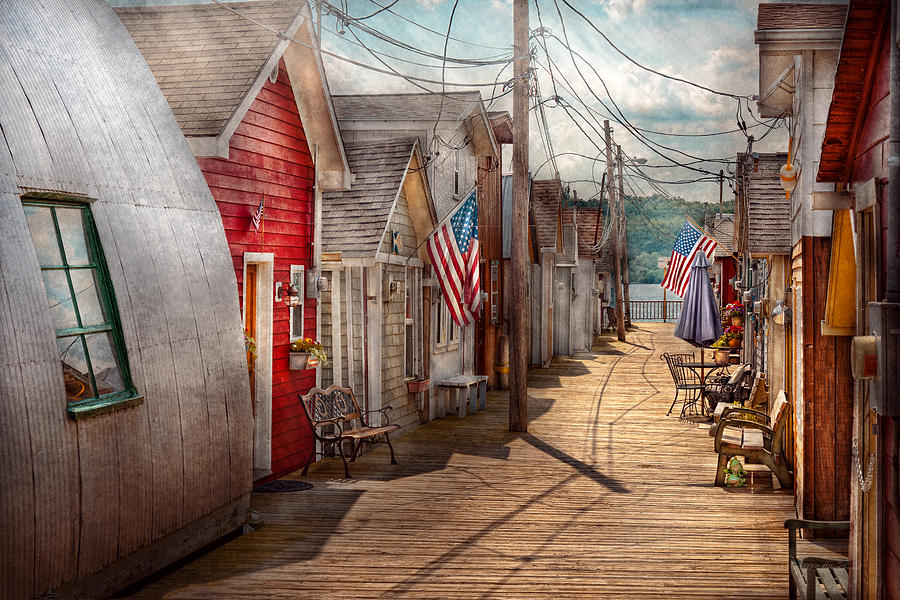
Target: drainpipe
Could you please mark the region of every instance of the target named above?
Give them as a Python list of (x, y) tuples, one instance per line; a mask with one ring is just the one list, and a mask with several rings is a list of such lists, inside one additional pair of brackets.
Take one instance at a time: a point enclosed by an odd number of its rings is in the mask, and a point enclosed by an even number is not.
[(885, 300), (890, 303), (900, 303), (900, 50), (897, 43), (898, 29), (897, 25), (898, 9), (896, 2), (891, 2), (890, 87), (890, 128), (888, 174), (888, 192), (886, 250), (886, 291)]
[[(317, 276), (321, 276), (321, 260), (322, 204), (321, 191), (318, 179), (318, 164), (319, 146), (316, 142), (313, 149), (314, 176), (313, 177), (313, 199), (314, 203), (313, 222), (313, 250), (311, 258), (312, 265)], [(321, 305), (317, 297), (316, 306), (316, 338), (321, 340), (319, 326), (321, 322)], [(321, 388), (321, 383), (322, 369), (316, 369), (316, 386)]]

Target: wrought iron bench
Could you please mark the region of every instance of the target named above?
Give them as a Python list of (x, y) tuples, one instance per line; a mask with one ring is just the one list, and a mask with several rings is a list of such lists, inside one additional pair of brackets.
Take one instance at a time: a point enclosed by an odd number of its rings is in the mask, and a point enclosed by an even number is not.
[[(766, 466), (776, 475), (782, 488), (792, 489), (793, 476), (788, 466), (784, 439), (790, 412), (790, 405), (783, 390), (779, 393), (770, 416), (760, 412), (747, 409), (735, 409), (734, 413), (723, 417), (717, 429), (713, 448), (719, 453), (715, 485), (722, 486), (725, 482), (725, 470), (729, 460), (735, 456), (743, 456), (749, 459), (753, 459)], [(768, 420), (771, 425), (747, 419), (752, 416)]]
[[(389, 437), (389, 433), (401, 427), (390, 424), (387, 412), (391, 410), (390, 406), (374, 411), (363, 412), (359, 408), (351, 389), (333, 385), (326, 389), (314, 388), (300, 398), (315, 440), (321, 443), (323, 452), (328, 448), (334, 448), (343, 460), (346, 479), (350, 477), (348, 462), (348, 455), (345, 450), (345, 443), (350, 442), (349, 462), (354, 462), (362, 445), (366, 443), (384, 443), (389, 446), (391, 457), (391, 464), (398, 464)], [(372, 426), (368, 423), (367, 416), (379, 412), (382, 416), (382, 425)], [(306, 475), (314, 457), (315, 451), (301, 473)]]
[(824, 599), (831, 600), (842, 600), (849, 597), (848, 578), (848, 560), (844, 558), (831, 558), (809, 557), (797, 558), (797, 529), (833, 530), (849, 530), (850, 521), (816, 521), (796, 519), (787, 519), (783, 526), (789, 530), (789, 574), (790, 581), (789, 596), (790, 600), (797, 600), (799, 590), (800, 597), (810, 600)]

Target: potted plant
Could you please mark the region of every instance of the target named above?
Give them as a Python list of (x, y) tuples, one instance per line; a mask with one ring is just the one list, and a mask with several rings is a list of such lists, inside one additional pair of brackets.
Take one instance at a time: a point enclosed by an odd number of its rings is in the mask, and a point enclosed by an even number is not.
[(714, 356), (713, 356), (715, 364), (719, 366), (723, 366), (729, 364), (730, 356), (730, 349), (729, 351), (727, 340), (725, 340), (723, 334), (712, 346), (714, 349)]
[(291, 342), (290, 347), (290, 357), (289, 370), (298, 370), (311, 369), (320, 366), (327, 366), (328, 362), (324, 348), (320, 342), (311, 338), (300, 338)]
[(428, 389), (430, 385), (430, 378), (421, 379), (417, 379), (416, 376), (407, 376), (405, 379), (407, 387), (409, 393), (416, 393), (424, 391)]
[(732, 348), (739, 348), (742, 344), (744, 333), (743, 327), (738, 325), (733, 325), (725, 328), (723, 335), (728, 346)]
[(727, 319), (730, 319), (732, 325), (737, 326), (743, 326), (745, 310), (743, 304), (736, 301), (725, 306), (722, 311), (723, 316)]

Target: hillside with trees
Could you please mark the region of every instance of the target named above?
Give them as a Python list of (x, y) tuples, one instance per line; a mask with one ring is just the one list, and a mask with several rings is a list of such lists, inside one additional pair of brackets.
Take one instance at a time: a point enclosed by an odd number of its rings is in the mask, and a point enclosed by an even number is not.
[[(660, 283), (664, 275), (663, 270), (657, 267), (657, 258), (661, 256), (669, 258), (676, 239), (688, 216), (702, 226), (706, 215), (717, 213), (719, 209), (719, 203), (710, 203), (690, 202), (679, 199), (672, 200), (657, 195), (650, 197), (626, 197), (626, 208), (629, 274), (631, 283)], [(733, 213), (733, 201), (723, 202), (723, 213)]]

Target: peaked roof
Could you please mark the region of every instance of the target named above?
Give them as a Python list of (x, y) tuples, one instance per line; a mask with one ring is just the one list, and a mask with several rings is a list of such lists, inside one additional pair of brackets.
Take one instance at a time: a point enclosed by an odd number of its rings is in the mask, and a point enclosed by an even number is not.
[[(595, 239), (601, 243), (604, 232), (603, 224), (601, 213), (601, 221), (599, 231), (597, 227), (598, 208), (594, 207), (584, 207), (578, 209), (576, 217), (576, 223), (578, 239), (578, 255), (582, 258), (595, 258), (599, 254), (593, 250)], [(563, 209), (567, 212), (571, 209)]]
[(531, 185), (532, 217), (535, 224), (539, 248), (556, 248), (557, 244), (562, 188), (559, 178), (549, 180), (532, 180)]
[(734, 233), (735, 227), (734, 214), (723, 214), (721, 218), (717, 215), (708, 215), (705, 224), (706, 229), (719, 243), (714, 252), (714, 258), (724, 258), (729, 257), (731, 253), (734, 253), (735, 246)]
[(376, 254), (414, 153), (418, 148), (416, 138), (396, 139), (352, 142), (344, 144), (354, 181), (351, 190), (324, 193), (322, 224), (323, 252), (340, 252), (343, 257), (357, 257), (372, 258)]
[(742, 179), (746, 187), (743, 191), (746, 203), (748, 233), (746, 250), (753, 254), (789, 254), (791, 250), (791, 203), (781, 186), (779, 173), (780, 169), (787, 161), (787, 153), (761, 153), (755, 166), (751, 158), (749, 166), (746, 162), (746, 155), (742, 153), (738, 155), (737, 176)]
[(476, 102), (480, 102), (481, 97), (478, 91), (460, 91), (462, 92), (432, 93), (379, 94), (333, 95), (333, 101), (338, 120), (371, 120), (387, 121), (410, 120), (435, 120), (439, 118), (447, 120), (456, 120)]
[(818, 4), (808, 3), (804, 4), (784, 3), (760, 3), (758, 7), (758, 17), (757, 30), (787, 29), (843, 29), (847, 11), (847, 4)]
[[(221, 133), (258, 76), (279, 41), (276, 34), (215, 4), (194, 4), (173, 6), (118, 7), (114, 9), (149, 65), (185, 136), (215, 136)], [(260, 0), (247, 2), (229, 2), (228, 7), (279, 31), (285, 31), (299, 13), (298, 3), (290, 0)]]

